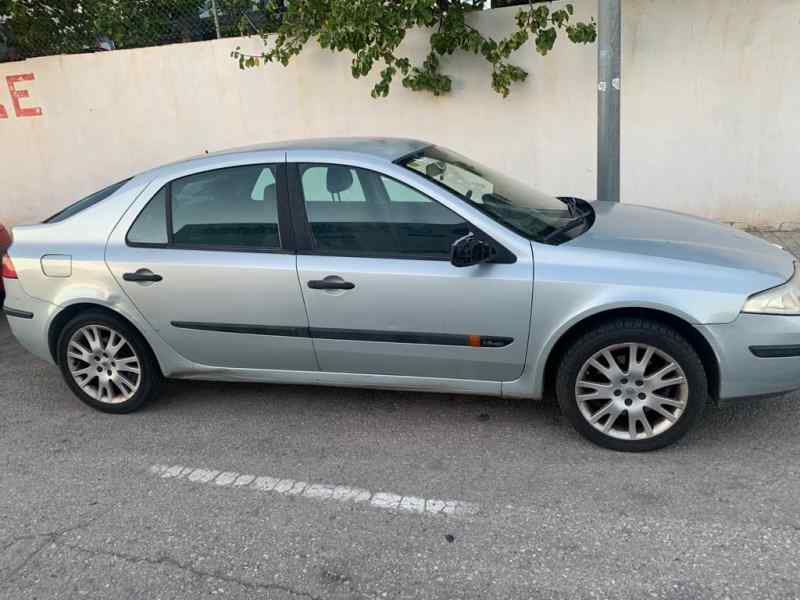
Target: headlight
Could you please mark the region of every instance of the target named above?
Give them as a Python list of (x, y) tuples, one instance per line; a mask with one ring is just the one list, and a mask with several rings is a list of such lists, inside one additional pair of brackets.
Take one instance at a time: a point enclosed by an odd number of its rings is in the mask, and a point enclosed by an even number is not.
[(793, 277), (786, 283), (777, 287), (755, 294), (748, 299), (742, 312), (764, 314), (787, 315), (800, 315), (800, 272), (796, 263)]

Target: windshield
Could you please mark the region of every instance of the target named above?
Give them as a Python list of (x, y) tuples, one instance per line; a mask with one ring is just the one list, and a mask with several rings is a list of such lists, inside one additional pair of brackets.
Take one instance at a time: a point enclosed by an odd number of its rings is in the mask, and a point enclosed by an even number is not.
[[(455, 193), (473, 206), (526, 238), (541, 242), (555, 243), (570, 239), (582, 233), (591, 222), (574, 211), (569, 204), (539, 191), (523, 183), (444, 148), (431, 146), (411, 155), (400, 159), (399, 163)], [(564, 228), (573, 222), (577, 218), (582, 218), (587, 226)], [(585, 213), (592, 212), (585, 202), (580, 210)]]

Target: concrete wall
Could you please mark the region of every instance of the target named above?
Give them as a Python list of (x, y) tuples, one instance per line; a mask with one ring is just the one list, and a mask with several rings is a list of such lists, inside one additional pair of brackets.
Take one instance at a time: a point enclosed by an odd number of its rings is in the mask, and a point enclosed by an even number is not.
[[(42, 219), (67, 203), (116, 180), (160, 163), (222, 148), (297, 137), (345, 135), (389, 135), (418, 137), (448, 145), (554, 194), (595, 195), (596, 48), (561, 43), (554, 53), (542, 59), (529, 46), (515, 58), (530, 71), (529, 79), (504, 100), (490, 89), (488, 69), (472, 57), (454, 56), (444, 66), (454, 77), (454, 93), (441, 99), (395, 87), (387, 100), (372, 100), (369, 81), (350, 78), (348, 57), (315, 51), (306, 52), (289, 69), (275, 66), (240, 72), (228, 53), (237, 45), (258, 53), (260, 39), (227, 40), (98, 54), (53, 57), (0, 65), (0, 102), (8, 116), (0, 119), (0, 221), (11, 224)], [(624, 3), (623, 130), (623, 200), (756, 225), (800, 222), (799, 111), (800, 85), (800, 0), (629, 0)], [(477, 27), (498, 35), (512, 23), (516, 8), (477, 14)], [(415, 57), (425, 50), (423, 35), (411, 35), (405, 47)], [(31, 73), (35, 79), (11, 79), (20, 109), (16, 111), (5, 77)], [(597, 9), (592, 0), (573, 0), (584, 17)]]

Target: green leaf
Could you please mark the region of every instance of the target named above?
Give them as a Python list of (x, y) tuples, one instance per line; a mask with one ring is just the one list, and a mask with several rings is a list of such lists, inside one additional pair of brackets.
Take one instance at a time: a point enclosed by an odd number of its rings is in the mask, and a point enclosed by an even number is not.
[[(269, 49), (260, 57), (244, 57), (237, 51), (231, 55), (244, 67), (275, 61), (286, 66), (305, 49), (309, 41), (314, 41), (326, 51), (351, 53), (351, 73), (354, 78), (367, 77), (377, 65), (381, 72), (370, 92), (373, 98), (387, 97), (397, 72), (401, 74), (401, 86), (416, 91), (425, 91), (437, 96), (450, 93), (453, 79), (441, 71), (441, 58), (459, 51), (471, 53), (491, 67), (491, 85), (496, 92), (506, 98), (514, 84), (524, 81), (528, 74), (525, 70), (506, 61), (533, 39), (536, 51), (544, 55), (553, 49), (561, 29), (572, 43), (593, 43), (596, 39), (596, 24), (592, 21), (585, 23), (570, 23), (574, 10), (572, 3), (553, 11), (545, 4), (532, 4), (518, 12), (514, 18), (515, 29), (502, 39), (496, 39), (475, 28), (469, 15), (480, 8), (481, 3), (473, 0), (309, 0), (270, 0), (260, 35)], [(407, 32), (419, 28), (431, 28), (428, 53), (421, 65), (397, 54)], [(222, 2), (250, 0), (216, 0)]]

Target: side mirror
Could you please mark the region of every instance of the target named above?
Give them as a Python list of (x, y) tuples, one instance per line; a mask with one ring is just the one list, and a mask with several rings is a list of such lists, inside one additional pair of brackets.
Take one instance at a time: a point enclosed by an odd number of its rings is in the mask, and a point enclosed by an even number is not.
[(488, 262), (494, 258), (497, 254), (497, 250), (495, 246), (483, 240), (476, 238), (474, 234), (471, 233), (455, 241), (451, 247), (451, 264), (456, 267), (465, 267)]

